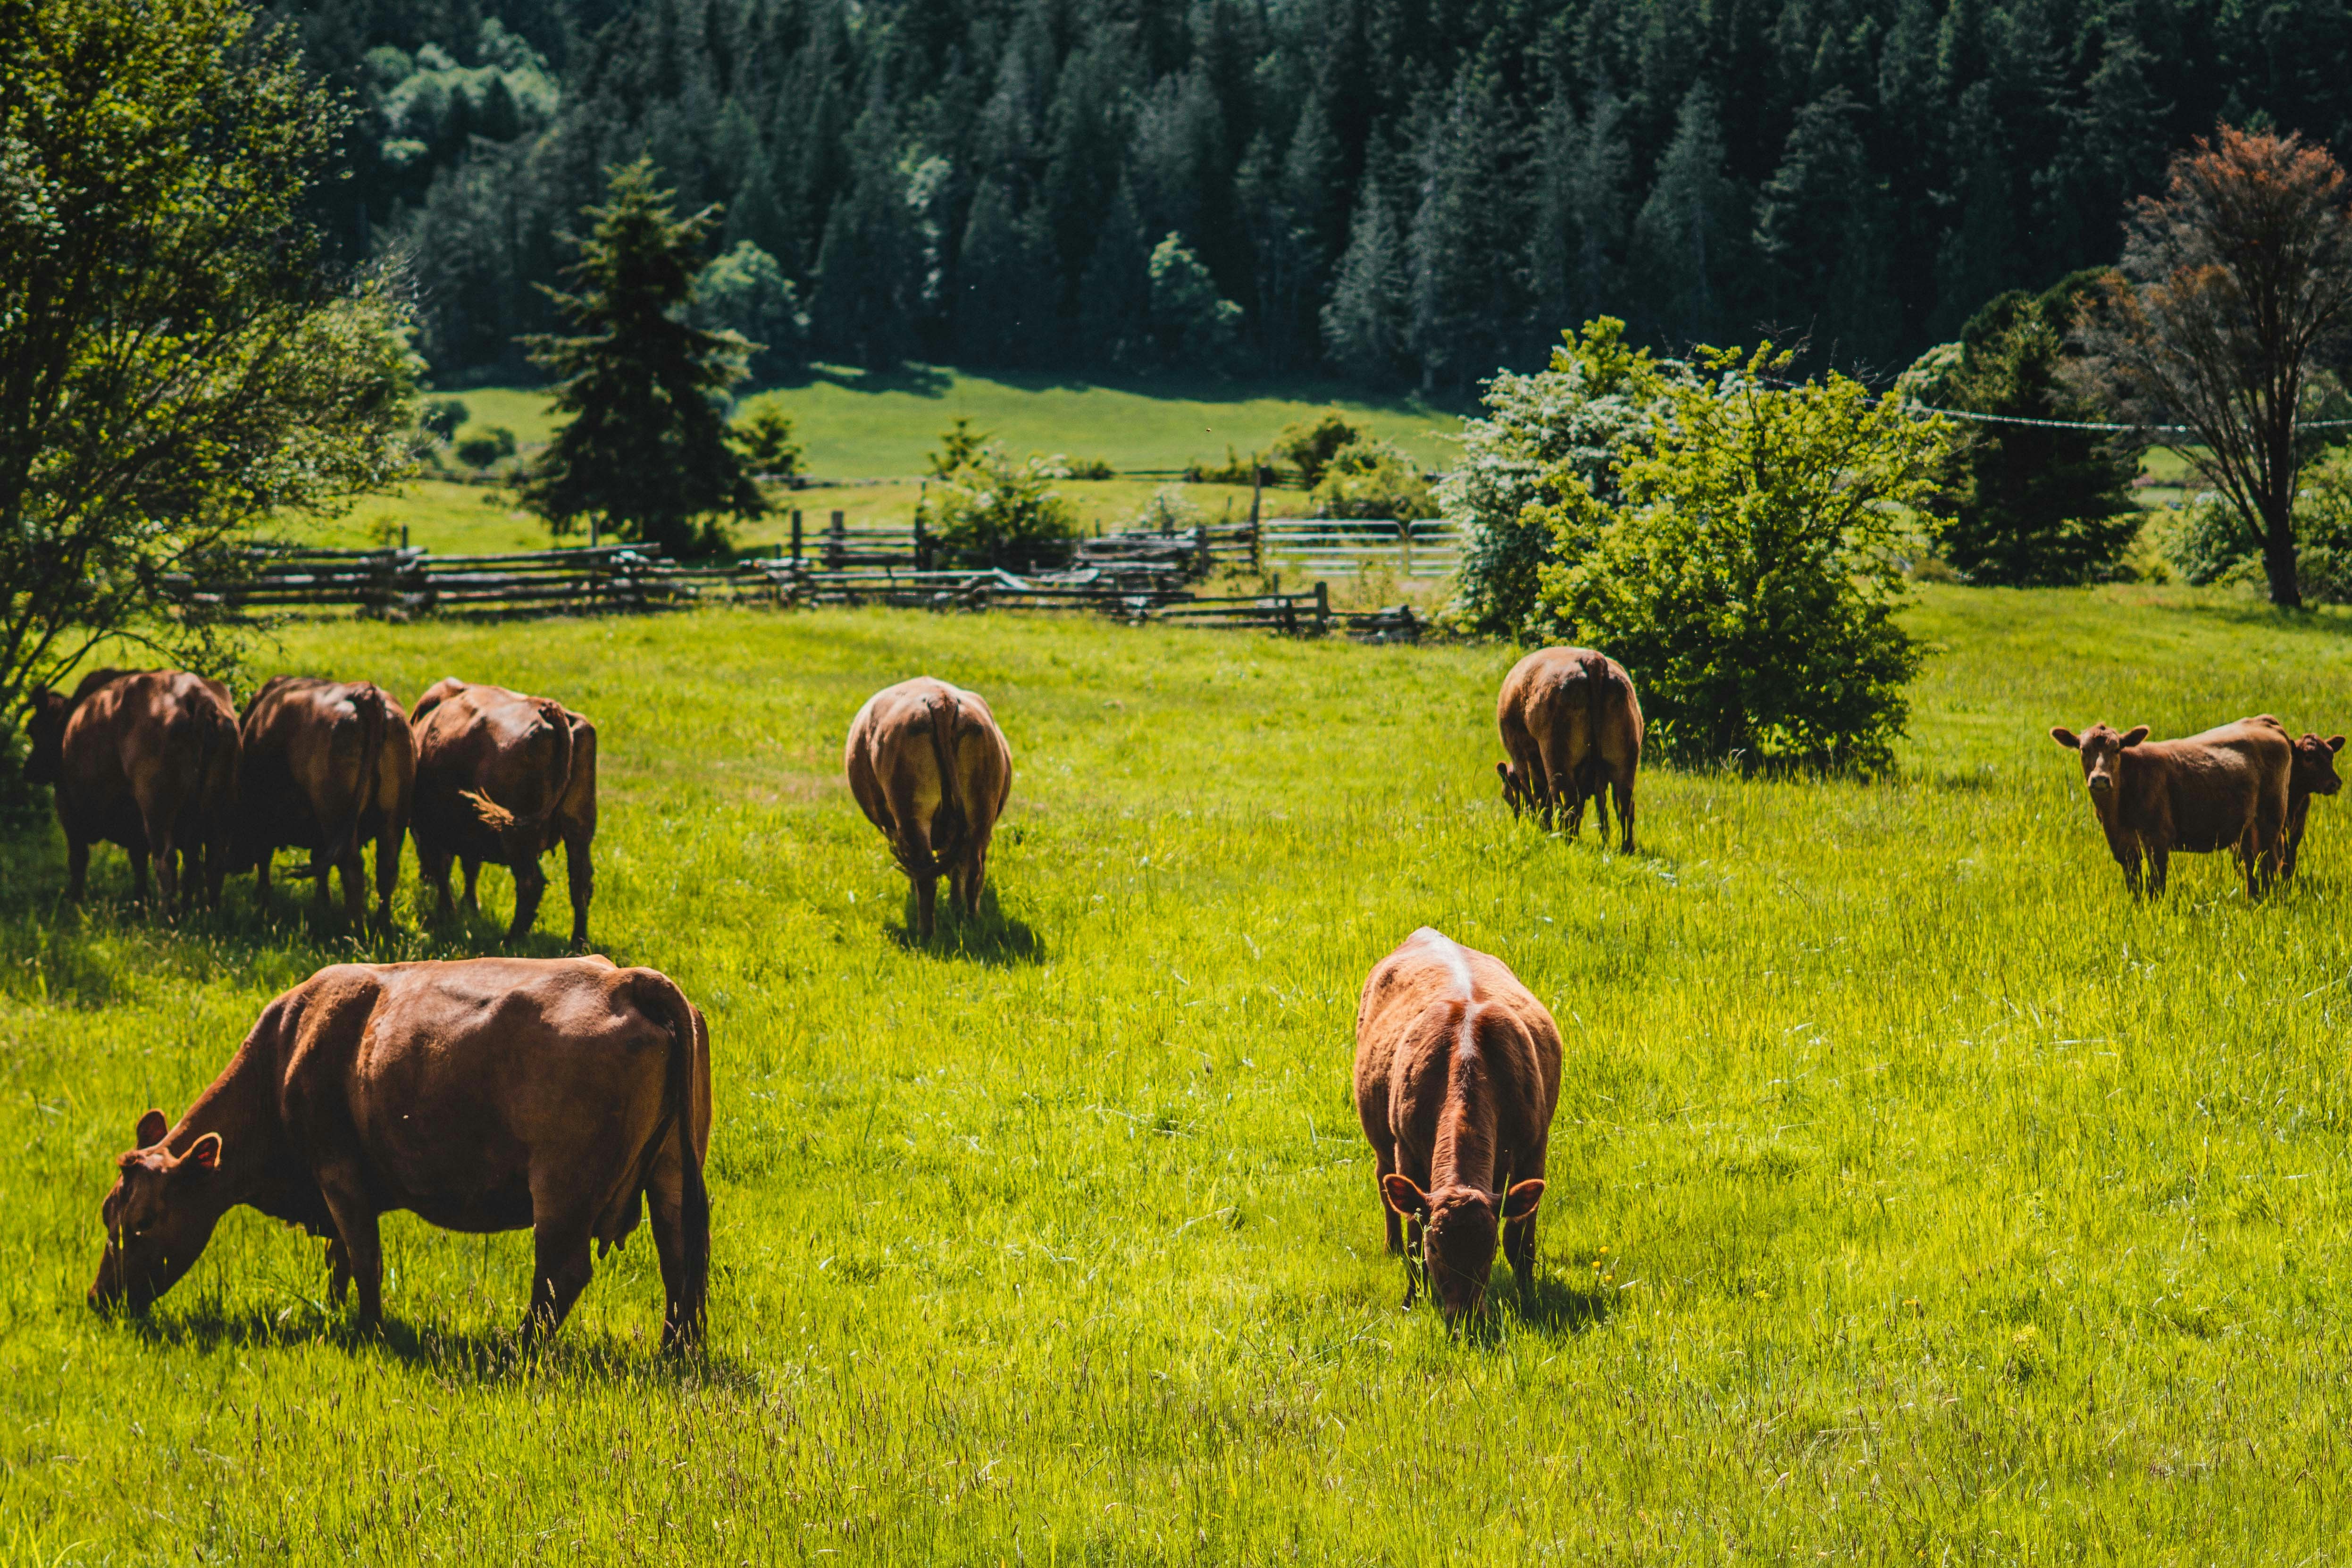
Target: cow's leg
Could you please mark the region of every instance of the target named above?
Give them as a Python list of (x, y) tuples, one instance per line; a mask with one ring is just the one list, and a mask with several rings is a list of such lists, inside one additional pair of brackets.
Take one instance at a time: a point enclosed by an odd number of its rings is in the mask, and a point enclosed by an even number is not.
[(66, 895), (68, 901), (78, 903), (85, 897), (89, 843), (68, 833), (68, 880)]
[(547, 879), (534, 843), (509, 846), (509, 866), (515, 883), (515, 904), (513, 917), (504, 940), (510, 946), (520, 942), (531, 932), (547, 884)]
[(1393, 1142), (1376, 1147), (1376, 1194), (1379, 1197), (1385, 1223), (1386, 1250), (1392, 1256), (1402, 1256), (1404, 1250), (1403, 1222), (1386, 1196), (1385, 1178), (1396, 1170)]
[(1610, 813), (1605, 781), (1596, 781), (1594, 786), (1588, 791), (1585, 787), (1587, 781), (1580, 775), (1579, 785), (1579, 801), (1589, 798), (1592, 804), (1597, 837), (1605, 843), (1610, 834)]
[(449, 879), (454, 858), (449, 851), (428, 847), (421, 838), (417, 844), (417, 857), (421, 879), (438, 891), (438, 916), (446, 919), (454, 912), (455, 905)]
[(266, 910), (270, 900), (274, 854), (274, 848), (265, 847), (257, 851), (256, 893), (257, 904)]
[(2148, 894), (2151, 898), (2162, 895), (2165, 890), (2168, 866), (2168, 845), (2158, 842), (2147, 845), (2148, 877), (2147, 883)]
[(363, 852), (356, 834), (343, 847), (340, 866), (345, 914), (348, 921), (356, 923), (363, 920), (366, 907), (366, 884)]
[(1620, 767), (1612, 771), (1610, 786), (1616, 808), (1621, 828), (1621, 852), (1630, 855), (1635, 852), (1633, 773), (1631, 767)]
[[(691, 1346), (701, 1340), (708, 1278), (689, 1278), (684, 1221), (684, 1173), (675, 1152), (665, 1152), (647, 1181), (649, 1218), (667, 1295), (663, 1342), (669, 1349)], [(672, 1152), (679, 1146), (675, 1131), (669, 1142)]]
[(310, 863), (310, 871), (314, 879), (313, 903), (322, 912), (331, 900), (332, 851), (323, 848), (312, 851)]
[(126, 849), (132, 873), (132, 897), (135, 904), (144, 906), (150, 899), (149, 876), (149, 853), (144, 845)]
[(918, 934), (922, 940), (929, 941), (935, 933), (936, 886), (938, 879), (936, 871), (911, 871), (908, 873), (917, 904)]
[[(336, 1228), (341, 1250), (341, 1270), (357, 1286), (358, 1324), (362, 1330), (375, 1328), (382, 1319), (382, 1262), (377, 1212), (368, 1200), (357, 1170), (335, 1166), (319, 1173), (320, 1188)], [(330, 1265), (335, 1262), (334, 1249), (330, 1247)]]
[(392, 920), (392, 901), (398, 884), (402, 842), (404, 836), (404, 825), (394, 821), (380, 832), (375, 844), (375, 879), (378, 901), (377, 913), (382, 923), (389, 925)]
[(352, 1278), (349, 1258), (339, 1235), (331, 1235), (327, 1238), (326, 1258), (329, 1272), (328, 1298), (331, 1305), (340, 1309), (345, 1300)]
[(149, 834), (154, 856), (159, 906), (166, 919), (173, 919), (179, 914), (179, 882), (177, 848), (168, 830), (162, 835)]
[(588, 836), (576, 830), (567, 830), (563, 837), (568, 890), (573, 916), (571, 945), (573, 952), (584, 952), (588, 946), (588, 916), (593, 891), (593, 876), (591, 854), (592, 841)]
[(464, 889), (463, 903), (468, 912), (478, 912), (479, 908), (478, 891), (480, 870), (483, 862), (478, 858), (466, 857), (461, 859)]
[(568, 1173), (534, 1173), (532, 1183), (535, 1258), (534, 1285), (522, 1332), (525, 1343), (559, 1328), (593, 1274), (591, 1250), (594, 1219), (593, 1212), (582, 1212)]
[[(1523, 1291), (1532, 1283), (1538, 1210), (1529, 1213), (1521, 1219), (1505, 1222), (1503, 1240), (1505, 1255), (1513, 1270), (1517, 1286)], [(1515, 1185), (1518, 1181), (1541, 1178), (1544, 1173), (1541, 1161), (1533, 1169), (1523, 1173), (1517, 1170), (1511, 1172), (1509, 1184)]]

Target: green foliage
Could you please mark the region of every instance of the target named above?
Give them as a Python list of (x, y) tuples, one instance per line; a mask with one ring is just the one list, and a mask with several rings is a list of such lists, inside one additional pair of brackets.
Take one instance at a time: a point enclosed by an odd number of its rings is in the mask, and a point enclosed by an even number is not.
[[(2301, 474), (2294, 508), (2297, 580), (2302, 598), (2316, 604), (2352, 604), (2352, 448), (2336, 447), (2307, 465)], [(2190, 584), (2266, 583), (2260, 546), (2252, 537), (2238, 508), (2218, 494), (2205, 490), (2152, 524), (2163, 558)]]
[(1685, 759), (1810, 760), (1874, 770), (1886, 765), (1909, 714), (1905, 688), (1919, 668), (1921, 650), (1895, 617), (1906, 595), (1898, 555), (1915, 537), (1907, 513), (1934, 497), (1950, 444), (1946, 422), (1912, 417), (1894, 393), (1877, 398), (1842, 375), (1780, 389), (1791, 358), (1763, 344), (1743, 363), (1732, 351), (1701, 351), (1701, 381), (1670, 386), (1647, 449), (1618, 464), (1624, 500), (1614, 507), (1601, 500), (1570, 462), (1551, 472), (1561, 500), (1530, 509), (1553, 531), (1556, 558), (1541, 569), (1541, 602), (1569, 639), (1608, 651), (1629, 668), (1664, 749)]
[(1318, 515), (1328, 518), (1413, 520), (1431, 516), (1433, 506), (1430, 484), (1405, 451), (1391, 444), (1365, 436), (1360, 436), (1335, 451), (1311, 494)]
[(749, 240), (742, 240), (710, 262), (695, 279), (690, 318), (696, 325), (714, 333), (730, 332), (747, 341), (749, 378), (756, 383), (766, 383), (805, 367), (810, 318), (801, 303), (798, 289), (772, 256)]
[(1257, 485), (1259, 470), (1267, 466), (1266, 455), (1255, 453), (1244, 458), (1229, 442), (1223, 461), (1194, 459), (1185, 467), (1184, 477), (1187, 482), (1242, 485)]
[(429, 399), (419, 420), (419, 427), (436, 439), (445, 442), (451, 440), (458, 430), (470, 417), (469, 408), (462, 400), (451, 397)]
[(1646, 448), (1669, 387), (1688, 383), (1680, 364), (1660, 363), (1625, 342), (1625, 322), (1605, 315), (1587, 322), (1580, 332), (1564, 332), (1546, 371), (1530, 376), (1499, 372), (1485, 389), (1486, 416), (1464, 420), (1460, 458), (1437, 488), (1441, 514), (1460, 525), (1465, 535), (1452, 614), (1466, 630), (1492, 637), (1536, 637), (1549, 635), (1540, 623), (1538, 572), (1555, 548), (1547, 513), (1528, 511), (1560, 500), (1559, 476), (1572, 475), (1604, 507), (1620, 499), (1614, 464)]
[(1334, 456), (1342, 448), (1362, 438), (1365, 430), (1334, 408), (1327, 408), (1308, 418), (1300, 419), (1284, 426), (1274, 441), (1272, 451), (1294, 463), (1308, 488), (1317, 485)]
[(1035, 455), (1016, 460), (994, 447), (984, 446), (967, 452), (957, 465), (935, 479), (917, 510), (925, 531), (948, 557), (964, 563), (1021, 569), (1059, 557), (1061, 545), (1076, 536), (1080, 521), (1075, 506), (1053, 485), (1062, 476), (1051, 460)]
[(1244, 311), (1240, 305), (1219, 295), (1215, 281), (1204, 264), (1176, 233), (1169, 233), (1152, 250), (1148, 264), (1150, 321), (1160, 361), (1166, 364), (1217, 370), (1231, 368)]
[(517, 441), (513, 432), (501, 426), (485, 426), (456, 445), (455, 454), (458, 460), (472, 468), (485, 469), (504, 459), (513, 457), (517, 450)]
[(614, 527), (622, 535), (680, 556), (720, 542), (714, 516), (757, 517), (765, 504), (729, 444), (720, 397), (742, 377), (746, 343), (732, 332), (709, 332), (682, 320), (699, 271), (701, 245), (717, 219), (710, 210), (680, 220), (648, 162), (613, 170), (606, 203), (585, 211), (593, 226), (567, 273), (577, 291), (551, 296), (573, 333), (531, 339), (533, 361), (558, 377), (556, 408), (571, 416), (541, 455), (520, 491), (525, 503), (562, 536), (592, 516)]
[[(2136, 458), (2104, 432), (1964, 421), (1955, 447), (1958, 468), (1949, 517), (1937, 532), (1940, 551), (1970, 581), (2000, 585), (2063, 585), (2096, 579), (2113, 572), (2142, 521), (2128, 487), (2137, 469)], [(2039, 296), (2013, 290), (1995, 299), (1970, 320), (1958, 343), (1930, 351), (1907, 374), (1906, 390), (1929, 405), (2020, 418), (2074, 423), (2099, 421), (2105, 412), (2069, 381), (2065, 343), (2099, 275), (2086, 273), (2067, 279)]]
[(212, 613), (176, 599), (170, 580), (271, 521), (336, 512), (409, 471), (416, 442), (415, 370), (396, 292), (373, 273), (347, 285), (315, 224), (314, 195), (350, 118), (338, 98), (301, 69), (285, 36), (263, 31), (251, 9), (233, 0), (28, 0), (0, 9), (0, 721), (15, 712), (28, 685), (56, 679), (96, 641), (131, 636), (144, 661), (223, 668), (234, 658), (235, 637)]
[(795, 439), (793, 419), (772, 402), (761, 402), (748, 415), (733, 423), (728, 437), (742, 459), (747, 471), (755, 477), (782, 479), (799, 474), (804, 451)]
[(1128, 524), (1130, 529), (1142, 531), (1181, 532), (1200, 525), (1203, 520), (1199, 507), (1189, 499), (1182, 485), (1172, 484), (1160, 486)]
[(970, 417), (959, 416), (940, 436), (939, 447), (926, 458), (933, 477), (946, 479), (972, 464), (990, 440), (989, 432), (974, 431)]

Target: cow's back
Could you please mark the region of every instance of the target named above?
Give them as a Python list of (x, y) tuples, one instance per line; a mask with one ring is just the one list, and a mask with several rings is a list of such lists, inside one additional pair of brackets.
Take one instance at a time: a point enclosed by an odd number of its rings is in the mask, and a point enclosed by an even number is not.
[(165, 811), (181, 832), (199, 837), (232, 812), (237, 788), (238, 753), (236, 717), (226, 687), (215, 680), (175, 670), (123, 673), (106, 669), (85, 679), (65, 729), (58, 810), (96, 830), (92, 835), (125, 843), (143, 842), (142, 811)]
[(1548, 773), (1567, 776), (1596, 754), (1621, 767), (1637, 761), (1644, 725), (1630, 676), (1615, 660), (1595, 650), (1570, 647), (1554, 647), (1533, 651), (1516, 663), (1497, 694), (1497, 722), (1507, 749), (1516, 760), (1528, 761), (1527, 747), (1537, 747)]
[(1426, 1139), (1449, 1079), (1465, 1046), (1481, 1058), (1496, 1093), (1496, 1131), (1506, 1144), (1521, 1147), (1542, 1143), (1557, 1103), (1560, 1059), (1558, 1029), (1549, 1011), (1500, 960), (1454, 942), (1432, 928), (1423, 927), (1373, 967), (1359, 1001), (1355, 1079), (1360, 1115), (1377, 1143), (1381, 1127), (1408, 1143)]
[(2122, 803), (2128, 826), (2143, 828), (2159, 821), (2169, 823), (2172, 848), (2189, 852), (2213, 852), (2236, 847), (2266, 824), (2273, 834), (2284, 823), (2293, 745), (2274, 719), (2242, 721), (2180, 739), (2144, 742), (2125, 752), (2128, 772)]
[(1009, 748), (984, 699), (932, 678), (919, 677), (878, 691), (859, 709), (845, 743), (845, 772), (854, 795), (871, 823), (896, 837), (908, 826), (899, 817), (911, 815), (926, 835), (952, 814), (954, 836), (987, 837), (1009, 795), (1011, 763)]
[(554, 818), (572, 784), (574, 723), (585, 723), (556, 702), (494, 686), (463, 683), (444, 679), (420, 698), (410, 721), (415, 752), (412, 817), (420, 837), (457, 843), (487, 858), (498, 855), (500, 847), (465, 797), (482, 795), (516, 819), (544, 820)]

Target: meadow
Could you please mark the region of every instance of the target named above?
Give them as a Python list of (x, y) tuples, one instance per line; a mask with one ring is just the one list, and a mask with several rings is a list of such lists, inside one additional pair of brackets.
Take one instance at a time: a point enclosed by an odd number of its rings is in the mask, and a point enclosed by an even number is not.
[[(284, 885), (266, 910), (240, 878), (222, 911), (169, 929), (127, 907), (123, 858), (100, 850), (87, 908), (61, 905), (62, 841), (37, 800), (0, 832), (0, 1537), (11, 1563), (436, 1561), (1054, 1563), (2331, 1562), (2352, 1548), (2352, 1111), (2343, 1044), (2352, 969), (2352, 821), (2320, 801), (2294, 885), (2251, 905), (2218, 857), (2182, 859), (2163, 901), (2129, 901), (2048, 725), (2145, 721), (2169, 734), (2260, 710), (2323, 731), (2352, 724), (2352, 639), (2340, 617), (2285, 618), (2221, 595), (2135, 585), (2060, 593), (1924, 588), (1911, 624), (1934, 642), (1898, 773), (1882, 782), (1647, 769), (1636, 855), (1545, 837), (1498, 803), (1491, 698), (1511, 654), (1495, 647), (1372, 647), (1074, 621), (839, 610), (530, 623), (289, 626), (248, 670), (328, 669), (415, 692), (452, 671), (561, 696), (601, 725), (596, 947), (672, 973), (710, 1015), (717, 1083), (711, 1353), (683, 1364), (656, 1354), (660, 1287), (643, 1236), (608, 1259), (551, 1349), (518, 1355), (528, 1237), (460, 1238), (388, 1216), (387, 1331), (363, 1339), (324, 1305), (320, 1244), (241, 1212), (150, 1318), (106, 1321), (84, 1307), (112, 1162), (145, 1107), (184, 1108), (275, 991), (338, 959), (464, 955), (495, 943), (511, 884), (490, 870), (481, 918), (439, 921), (408, 876), (392, 935), (354, 932)], [(1505, 958), (1558, 1015), (1567, 1049), (1538, 1268), (1461, 1334), (1402, 1300), (1348, 1087), (1356, 988), (1371, 963), (1423, 922)], [(914, 942), (902, 881), (839, 783), (840, 737), (871, 689), (921, 671), (981, 689), (1010, 735), (1016, 775), (982, 919)], [(531, 951), (561, 948), (554, 889)]]

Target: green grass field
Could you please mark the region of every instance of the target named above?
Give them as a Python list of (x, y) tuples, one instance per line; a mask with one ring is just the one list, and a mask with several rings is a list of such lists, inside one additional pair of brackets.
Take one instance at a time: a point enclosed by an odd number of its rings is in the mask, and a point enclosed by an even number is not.
[[(1306, 385), (1268, 392), (1234, 384), (1174, 380), (1109, 384), (1057, 379), (971, 374), (943, 367), (912, 366), (892, 376), (824, 367), (807, 384), (760, 392), (745, 404), (774, 404), (792, 416), (805, 453), (803, 471), (823, 478), (895, 478), (922, 474), (941, 431), (961, 416), (1016, 456), (1033, 451), (1106, 459), (1121, 471), (1181, 469), (1197, 459), (1223, 461), (1229, 447), (1243, 454), (1265, 448), (1286, 424), (1335, 405), (1433, 468), (1451, 467), (1459, 450), (1450, 437), (1459, 428), (1455, 414), (1412, 400), (1370, 401), (1339, 386)], [(526, 450), (549, 439), (556, 425), (545, 394), (526, 388), (484, 388), (447, 393), (466, 403), (471, 416), (464, 432), (496, 424), (512, 431)]]
[[(365, 942), (289, 891), (168, 931), (126, 909), (123, 858), (100, 850), (89, 908), (61, 907), (62, 843), (46, 816), (21, 816), (0, 846), (0, 1533), (11, 1562), (1315, 1563), (1749, 1561), (2225, 1563), (2337, 1562), (2352, 1548), (2352, 1110), (2344, 1050), (2352, 963), (2352, 823), (2321, 801), (2295, 886), (2251, 908), (2216, 857), (2179, 860), (2163, 902), (2127, 901), (2049, 723), (2147, 722), (2173, 733), (2254, 710), (2330, 730), (2352, 718), (2347, 627), (2171, 588), (2021, 593), (1929, 588), (1911, 618), (1935, 642), (1899, 777), (1881, 784), (1648, 771), (1636, 857), (1545, 838), (1497, 803), (1491, 697), (1509, 655), (1497, 647), (1378, 648), (1065, 621), (854, 611), (475, 625), (298, 626), (250, 667), (373, 677), (405, 697), (452, 671), (562, 696), (601, 724), (598, 947), (672, 973), (710, 1014), (717, 1078), (713, 1353), (687, 1367), (655, 1353), (661, 1293), (644, 1237), (606, 1262), (551, 1352), (519, 1363), (509, 1340), (529, 1281), (527, 1237), (461, 1238), (388, 1218), (387, 1333), (361, 1340), (323, 1306), (320, 1245), (243, 1212), (148, 1321), (103, 1321), (84, 1308), (111, 1160), (150, 1103), (176, 1111), (211, 1078), (269, 994), (331, 960), (472, 953), (495, 942), (510, 884), (489, 871), (483, 919), (440, 924), (401, 896), (398, 936)], [(1348, 1089), (1354, 996), (1369, 964), (1422, 922), (1505, 957), (1557, 1013), (1568, 1047), (1537, 1275), (1460, 1337), (1401, 1299)], [(912, 945), (902, 883), (838, 781), (841, 735), (871, 689), (925, 670), (982, 690), (1005, 723), (1017, 769), (982, 921)], [(535, 951), (556, 952), (562, 897), (552, 889)]]

